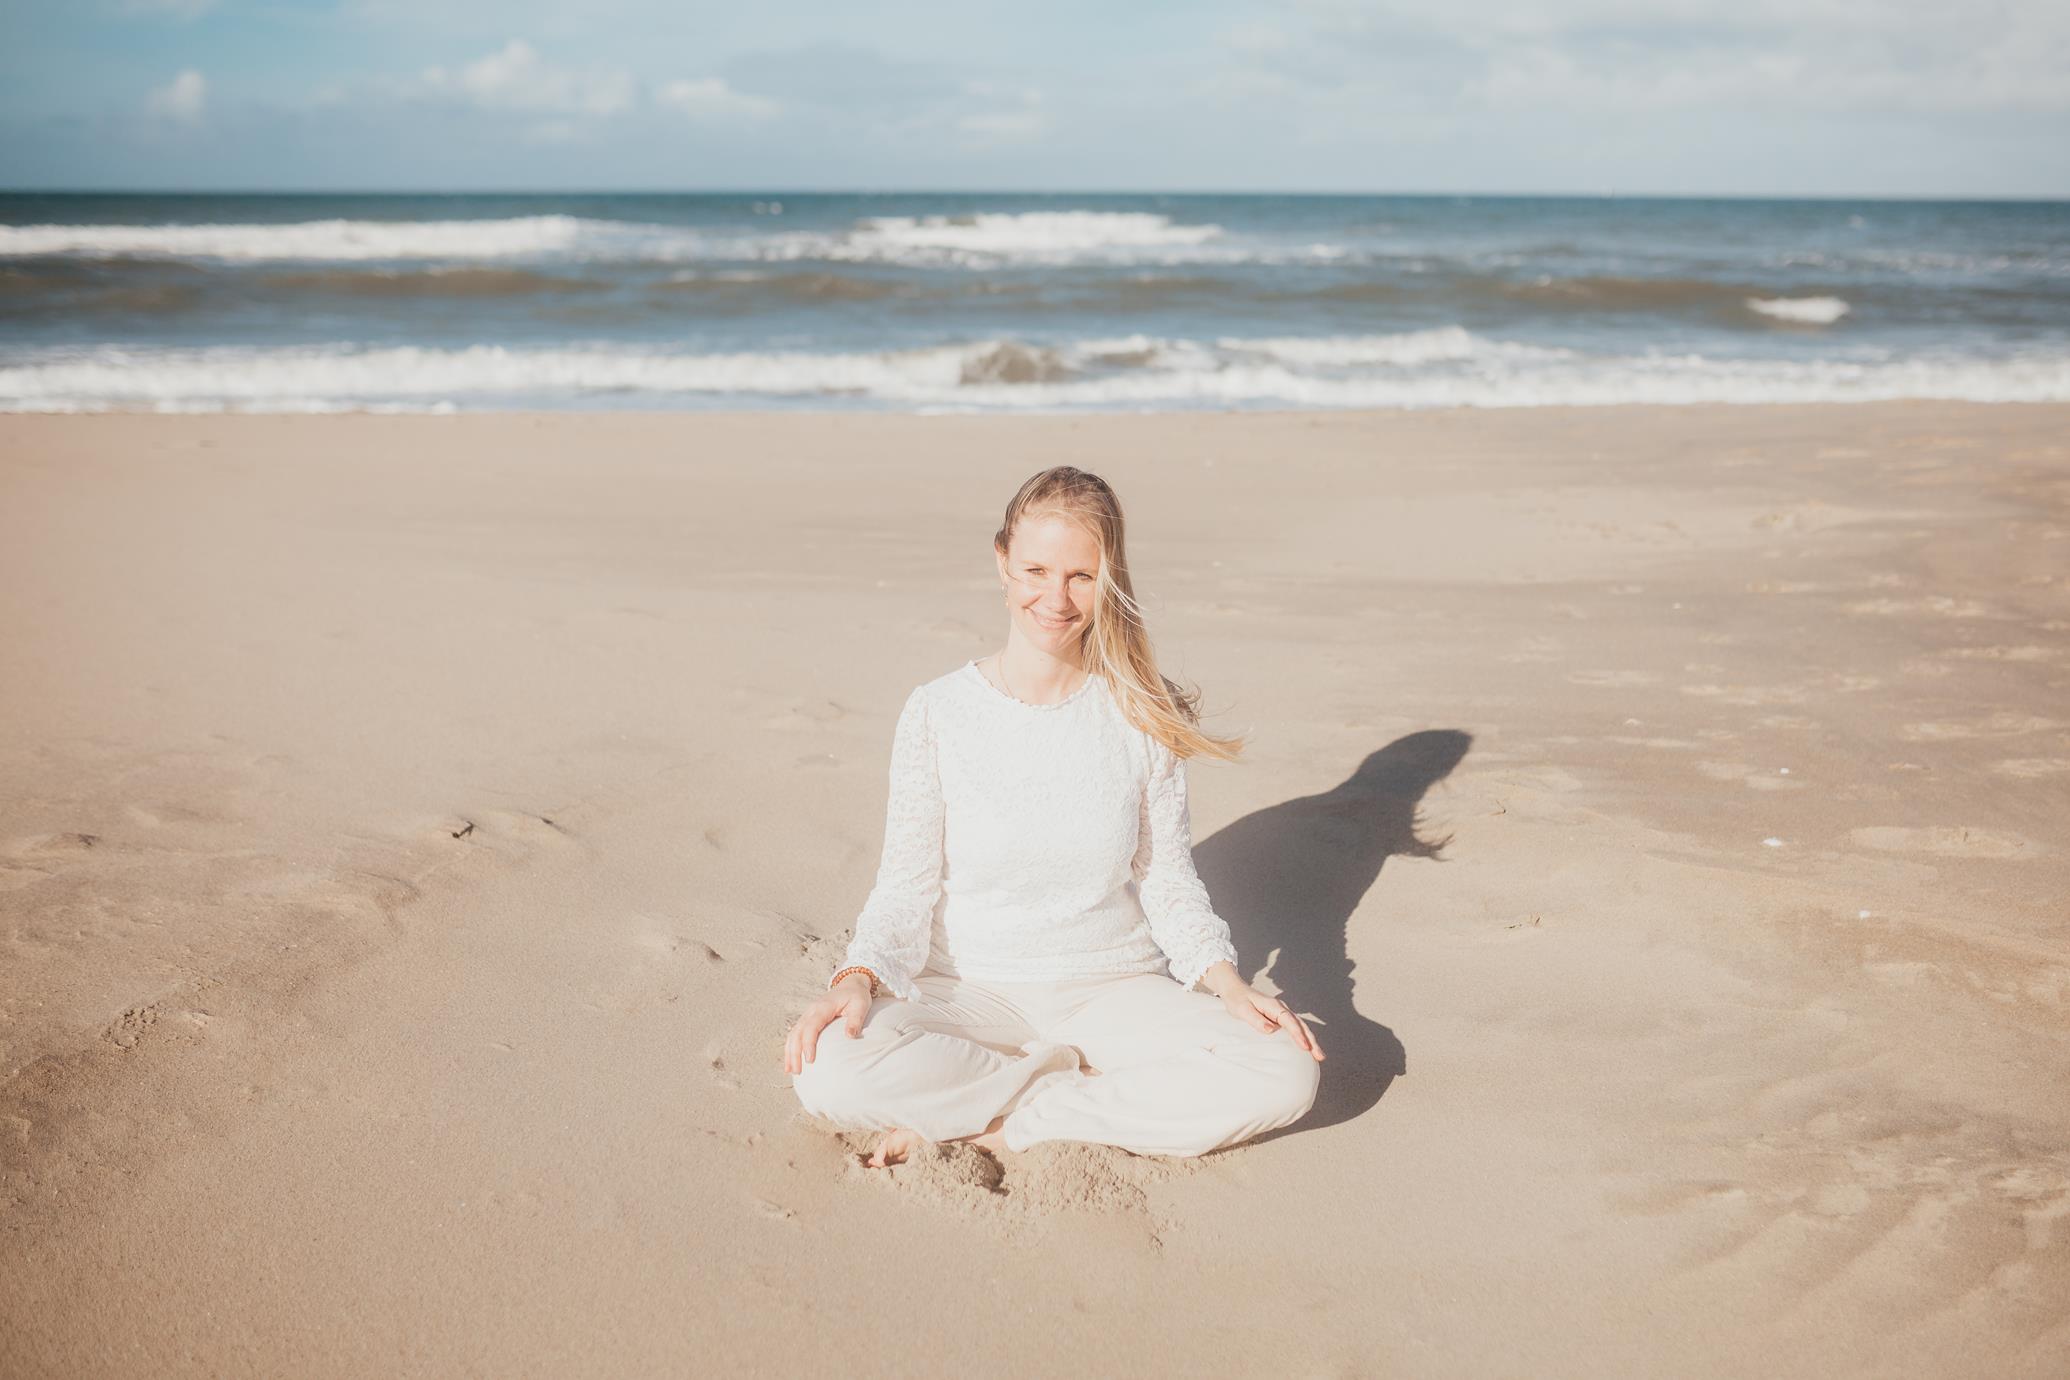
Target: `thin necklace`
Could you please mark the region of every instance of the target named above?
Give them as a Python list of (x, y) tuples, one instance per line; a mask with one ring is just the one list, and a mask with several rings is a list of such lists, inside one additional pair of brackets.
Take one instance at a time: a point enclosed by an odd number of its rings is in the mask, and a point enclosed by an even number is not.
[[(1021, 703), (1034, 707), (1049, 707), (1024, 700), (1012, 691), (1010, 683), (1005, 676), (1003, 652), (995, 660), (995, 665), (999, 673), (1001, 681), (1010, 697)], [(1062, 698), (1069, 698), (1068, 695)]]

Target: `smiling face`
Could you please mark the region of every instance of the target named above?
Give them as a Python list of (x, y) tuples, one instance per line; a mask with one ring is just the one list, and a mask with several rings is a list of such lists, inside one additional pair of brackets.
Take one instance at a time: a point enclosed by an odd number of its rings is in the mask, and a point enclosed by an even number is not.
[(1101, 557), (1099, 542), (1091, 532), (1056, 513), (1029, 515), (1016, 526), (1007, 553), (996, 553), (1012, 620), (1030, 644), (1057, 655), (1077, 642), (1090, 624)]

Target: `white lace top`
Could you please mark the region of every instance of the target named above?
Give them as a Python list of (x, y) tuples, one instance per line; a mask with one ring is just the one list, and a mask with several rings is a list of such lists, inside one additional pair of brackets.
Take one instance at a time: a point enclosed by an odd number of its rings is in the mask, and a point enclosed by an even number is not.
[(1215, 960), (1237, 961), (1227, 924), (1216, 914), (1193, 865), (1184, 761), (1127, 720), (1098, 675), (1055, 705), (1030, 705), (994, 686), (972, 661), (911, 691), (894, 733), (885, 839), (876, 881), (857, 919), (845, 963), (868, 965), (895, 996), (911, 997), (913, 978), (923, 970), (997, 981), (1050, 981), (1098, 975), (1164, 971), (1189, 988)]

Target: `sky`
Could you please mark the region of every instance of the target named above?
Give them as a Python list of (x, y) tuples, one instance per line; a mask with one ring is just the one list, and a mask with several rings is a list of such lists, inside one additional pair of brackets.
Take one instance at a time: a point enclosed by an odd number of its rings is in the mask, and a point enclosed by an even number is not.
[(669, 0), (0, 0), (0, 188), (16, 190), (854, 190), (1261, 191), (2062, 198), (2070, 195), (2070, 0), (1276, 0), (1043, 0), (964, 0), (951, 4), (810, 0), (771, 5)]

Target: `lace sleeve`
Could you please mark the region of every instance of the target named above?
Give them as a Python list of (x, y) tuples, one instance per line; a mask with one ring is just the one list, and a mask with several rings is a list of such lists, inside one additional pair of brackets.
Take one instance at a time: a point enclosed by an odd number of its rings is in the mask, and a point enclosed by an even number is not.
[(876, 880), (856, 921), (844, 964), (866, 964), (895, 996), (911, 997), (914, 977), (923, 969), (929, 953), (933, 913), (939, 895), (943, 862), (943, 804), (936, 764), (935, 741), (924, 687), (910, 693), (896, 725), (889, 771), (889, 792), (884, 840)]
[(1228, 925), (1215, 912), (1193, 864), (1185, 762), (1163, 744), (1152, 738), (1152, 768), (1143, 799), (1138, 849), (1132, 868), (1153, 937), (1170, 962), (1173, 977), (1190, 990), (1209, 966), (1218, 960), (1237, 961)]

